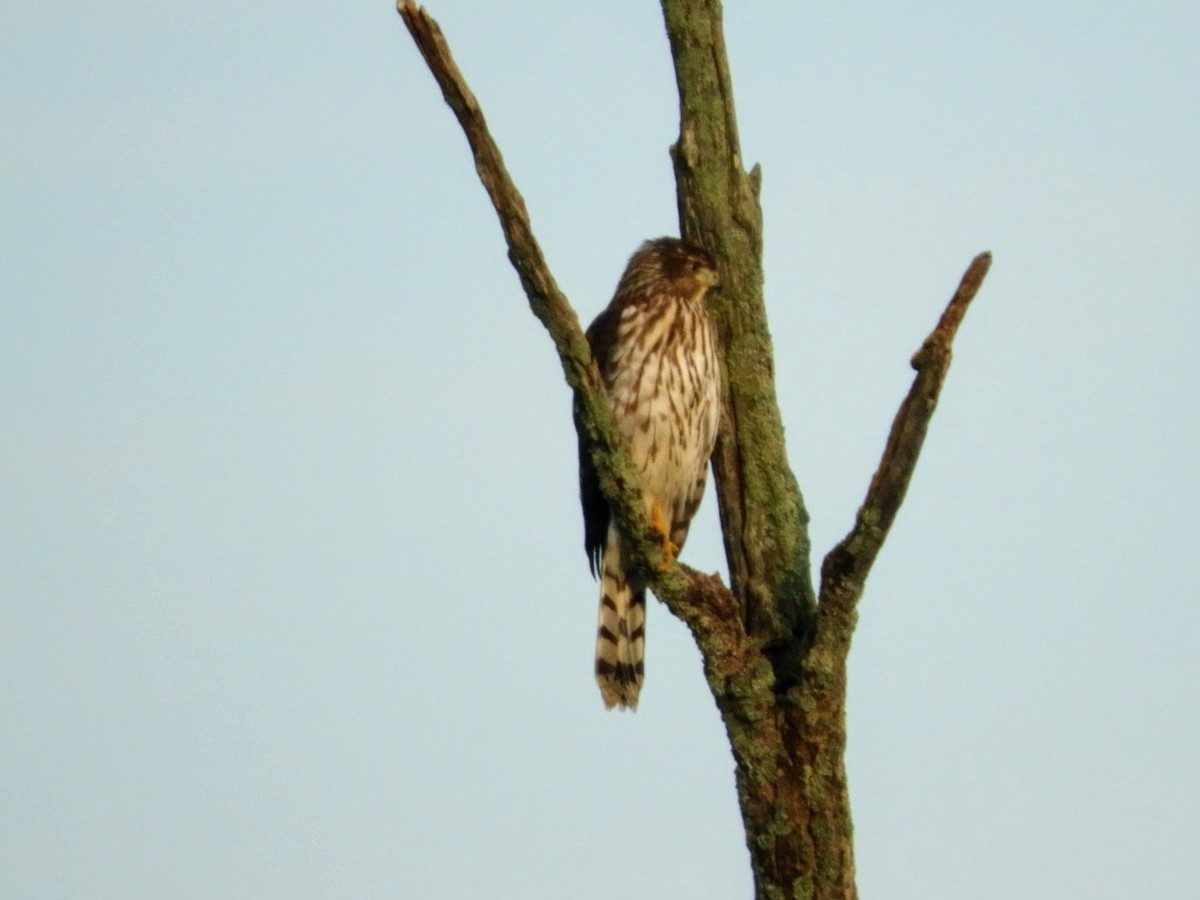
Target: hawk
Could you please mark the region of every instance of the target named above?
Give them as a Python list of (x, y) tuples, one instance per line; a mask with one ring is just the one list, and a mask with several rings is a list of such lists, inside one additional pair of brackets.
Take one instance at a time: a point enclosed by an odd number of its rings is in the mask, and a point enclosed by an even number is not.
[[(719, 283), (716, 263), (706, 251), (677, 239), (665, 237), (644, 242), (628, 262), (611, 302), (587, 329), (587, 338), (607, 391), (622, 438), (640, 476), (647, 517), (660, 534), (665, 554), (672, 560), (685, 541), (691, 521), (701, 501), (720, 418), (720, 376), (715, 334), (704, 305), (708, 291)], [(593, 576), (599, 576), (600, 600), (594, 672), (606, 707), (635, 708), (644, 676), (645, 586), (623, 566), (624, 542), (604, 498), (582, 428), (579, 432), (580, 490), (585, 529), (585, 548)]]

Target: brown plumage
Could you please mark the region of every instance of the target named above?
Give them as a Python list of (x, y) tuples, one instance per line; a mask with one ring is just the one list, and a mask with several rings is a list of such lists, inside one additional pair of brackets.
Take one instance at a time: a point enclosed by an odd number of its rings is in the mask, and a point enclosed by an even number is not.
[[(612, 402), (616, 420), (634, 464), (641, 476), (647, 516), (663, 534), (664, 548), (673, 553), (683, 546), (691, 521), (701, 501), (720, 416), (720, 374), (714, 333), (704, 307), (705, 294), (718, 283), (717, 267), (708, 252), (677, 239), (661, 238), (645, 242), (629, 261), (611, 302), (589, 327), (587, 336)], [(613, 523), (580, 429), (580, 484), (585, 526), (585, 547), (593, 573), (600, 576), (600, 603), (595, 674), (606, 707), (636, 708), (644, 674), (645, 586), (627, 574), (622, 563), (623, 539)]]

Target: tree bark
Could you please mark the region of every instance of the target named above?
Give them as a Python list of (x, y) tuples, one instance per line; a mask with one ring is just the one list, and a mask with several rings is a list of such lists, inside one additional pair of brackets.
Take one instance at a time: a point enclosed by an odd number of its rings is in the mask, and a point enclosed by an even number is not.
[(780, 690), (798, 680), (798, 657), (815, 611), (807, 531), (808, 517), (798, 485), (788, 463), (782, 423), (775, 392), (773, 352), (763, 298), (762, 219), (759, 197), (761, 170), (756, 166), (748, 173), (743, 169), (719, 0), (661, 0), (680, 99), (680, 135), (671, 150), (675, 170), (681, 235), (713, 251), (722, 264), (722, 289), (711, 301), (712, 314), (724, 348), (724, 422), (712, 460), (732, 589), (743, 605), (747, 630), (772, 661)]
[(990, 253), (975, 257), (937, 326), (911, 360), (917, 375), (896, 416), (880, 462), (850, 533), (823, 559), (819, 594), (812, 588), (806, 510), (788, 461), (775, 391), (772, 350), (763, 300), (762, 237), (758, 168), (743, 170), (718, 0), (661, 0), (680, 94), (680, 137), (672, 148), (682, 235), (714, 253), (722, 274), (722, 290), (714, 297), (713, 312), (722, 344), (724, 420), (713, 461), (732, 590), (720, 580), (675, 563), (662, 571), (661, 545), (644, 516), (638, 480), (621, 443), (608, 401), (577, 317), (546, 267), (525, 208), (480, 110), (435, 21), (411, 0), (398, 0), (398, 10), (465, 133), (532, 310), (551, 335), (568, 383), (576, 396), (598, 474), (618, 525), (630, 539), (630, 557), (658, 598), (689, 627), (702, 654), (704, 669), (735, 758), (737, 787), (758, 900), (809, 898), (845, 900), (856, 897), (851, 815), (844, 762), (846, 665), (863, 585), (905, 495), (950, 362), (953, 338), (991, 263)]

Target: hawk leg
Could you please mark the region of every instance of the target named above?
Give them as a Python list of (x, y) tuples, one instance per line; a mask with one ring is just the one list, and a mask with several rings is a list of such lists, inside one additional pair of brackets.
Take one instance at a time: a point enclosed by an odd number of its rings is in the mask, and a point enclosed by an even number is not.
[(665, 572), (671, 567), (680, 549), (670, 538), (670, 525), (659, 502), (655, 499), (651, 501), (650, 522), (652, 527), (661, 541), (662, 562), (655, 566), (655, 570), (659, 572)]

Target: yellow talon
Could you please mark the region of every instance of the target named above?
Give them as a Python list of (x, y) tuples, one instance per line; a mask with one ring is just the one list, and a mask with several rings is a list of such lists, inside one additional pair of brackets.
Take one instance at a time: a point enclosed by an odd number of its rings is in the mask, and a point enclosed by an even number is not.
[(658, 572), (666, 572), (673, 563), (680, 549), (670, 538), (670, 526), (666, 519), (665, 513), (657, 500), (653, 500), (651, 505), (650, 518), (651, 525), (661, 539), (661, 548), (663, 559), (655, 568)]

